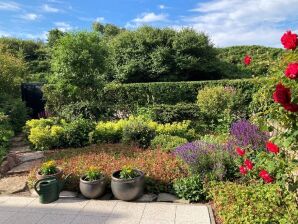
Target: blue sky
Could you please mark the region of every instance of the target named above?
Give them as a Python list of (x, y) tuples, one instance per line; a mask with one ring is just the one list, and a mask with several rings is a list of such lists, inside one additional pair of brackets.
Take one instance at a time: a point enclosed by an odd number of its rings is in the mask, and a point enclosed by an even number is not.
[(171, 27), (176, 29), (180, 29), (184, 27), (191, 27), (200, 32), (201, 31), (207, 33), (216, 46), (246, 45), (257, 44), (276, 47), (280, 47), (280, 37), (287, 29), (298, 33), (298, 0), (23, 0), (25, 1), (17, 0), (12, 1), (8, 0), (0, 0), (0, 36), (11, 36), (28, 39), (41, 39), (46, 40), (47, 31), (54, 28), (58, 28), (64, 31), (81, 30), (89, 30), (93, 21), (98, 21), (104, 23), (112, 23), (130, 29), (134, 29), (144, 24), (162, 27)]

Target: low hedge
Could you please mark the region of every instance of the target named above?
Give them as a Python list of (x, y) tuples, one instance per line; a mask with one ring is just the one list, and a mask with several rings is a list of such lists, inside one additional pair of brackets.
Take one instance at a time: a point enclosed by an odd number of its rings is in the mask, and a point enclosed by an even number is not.
[(113, 108), (130, 111), (135, 110), (137, 107), (158, 104), (175, 104), (183, 102), (186, 103), (195, 103), (197, 97), (198, 91), (207, 86), (230, 86), (240, 90), (246, 96), (248, 104), (251, 100), (251, 97), (259, 88), (262, 83), (262, 79), (242, 79), (240, 80), (228, 80), (206, 81), (177, 82), (169, 82), (147, 83), (119, 84), (110, 84), (105, 87), (104, 101), (106, 102), (107, 108)]

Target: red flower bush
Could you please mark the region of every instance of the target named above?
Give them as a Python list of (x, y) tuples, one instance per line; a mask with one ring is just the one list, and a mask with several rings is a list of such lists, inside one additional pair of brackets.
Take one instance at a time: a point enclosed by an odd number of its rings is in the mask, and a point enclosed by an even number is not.
[(273, 182), (273, 179), (270, 175), (266, 170), (261, 170), (259, 173), (259, 175), (263, 180), (265, 183), (269, 183)]
[(287, 31), (286, 34), (285, 32), (281, 38), (281, 43), (283, 44), (284, 48), (291, 50), (295, 50), (298, 44), (297, 34), (290, 32), (292, 31)]
[(246, 55), (244, 58), (244, 63), (245, 65), (249, 65), (251, 63), (252, 59), (249, 55)]
[(245, 165), (248, 170), (252, 170), (253, 168), (253, 164), (251, 160), (247, 159), (244, 161), (244, 163)]
[(273, 143), (269, 141), (269, 142), (266, 143), (266, 147), (268, 151), (276, 154), (279, 153), (280, 150), (278, 146)]
[(286, 78), (287, 76), (290, 79), (297, 79), (298, 77), (298, 63), (292, 63), (288, 64), (288, 65), (285, 71)]
[(238, 147), (236, 149), (236, 153), (240, 156), (244, 156), (245, 154), (245, 150), (242, 149)]
[(239, 172), (244, 175), (248, 174), (247, 173), (247, 168), (244, 166), (240, 166), (239, 168)]
[(290, 89), (285, 87), (282, 83), (278, 83), (280, 84), (277, 84), (275, 92), (273, 93), (273, 97), (274, 101), (283, 105), (289, 104), (291, 101), (291, 93)]
[(288, 104), (284, 105), (284, 109), (288, 110), (286, 111), (294, 112), (298, 112), (298, 105), (293, 103)]

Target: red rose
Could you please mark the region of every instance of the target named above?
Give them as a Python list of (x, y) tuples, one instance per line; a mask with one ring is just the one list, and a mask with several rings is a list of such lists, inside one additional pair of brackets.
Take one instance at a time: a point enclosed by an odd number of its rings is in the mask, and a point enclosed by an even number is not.
[(269, 141), (266, 143), (266, 147), (268, 151), (276, 154), (279, 153), (280, 150), (278, 146), (273, 143)]
[(251, 161), (248, 159), (247, 158), (244, 162), (245, 165), (248, 170), (252, 170), (253, 169), (253, 165), (252, 161)]
[(283, 105), (284, 109), (291, 112), (298, 112), (298, 104), (291, 103)]
[(283, 105), (289, 104), (291, 101), (291, 94), (290, 89), (285, 87), (282, 83), (278, 83), (280, 84), (277, 84), (275, 92), (273, 93), (273, 97), (274, 101)]
[(298, 77), (298, 63), (289, 63), (285, 71), (285, 73), (286, 77), (287, 77), (291, 79), (297, 79)]
[(245, 150), (242, 149), (238, 147), (236, 148), (236, 152), (239, 156), (243, 156), (245, 154)]
[(240, 166), (239, 168), (239, 172), (244, 175), (248, 174), (247, 173), (247, 168), (244, 166)]
[(246, 55), (244, 58), (244, 63), (245, 65), (249, 65), (251, 63), (252, 59), (249, 55)]
[(259, 172), (259, 176), (263, 179), (265, 183), (270, 183), (274, 180), (273, 179), (270, 175), (266, 170), (262, 170)]
[(295, 50), (298, 44), (297, 34), (293, 33), (290, 32), (292, 31), (287, 31), (286, 34), (285, 32), (281, 38), (281, 43), (283, 44), (284, 48), (288, 49)]

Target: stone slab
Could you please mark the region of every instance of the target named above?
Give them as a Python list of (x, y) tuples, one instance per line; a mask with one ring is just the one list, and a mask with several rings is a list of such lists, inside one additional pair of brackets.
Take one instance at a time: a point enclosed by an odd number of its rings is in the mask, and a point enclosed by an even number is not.
[(156, 201), (157, 197), (157, 195), (155, 194), (144, 194), (144, 195), (136, 200), (138, 202), (151, 202)]
[(30, 172), (33, 168), (41, 164), (42, 162), (41, 158), (40, 160), (31, 161), (27, 162), (25, 162), (15, 167), (9, 171), (8, 172), (7, 174), (11, 175), (18, 174), (26, 173)]
[(64, 191), (60, 192), (60, 193), (59, 197), (62, 198), (76, 198), (78, 196), (78, 192), (68, 191)]
[(12, 147), (10, 148), (10, 152), (20, 153), (21, 152), (30, 152), (31, 150), (29, 146), (27, 145), (25, 146), (16, 147)]
[(25, 175), (23, 176), (11, 176), (0, 179), (0, 194), (12, 194), (20, 192), (25, 190), (27, 185), (27, 176)]
[(174, 202), (180, 199), (174, 195), (166, 193), (160, 193), (158, 196), (157, 201), (160, 202)]
[(35, 160), (43, 159), (44, 157), (44, 152), (42, 151), (34, 151), (36, 152), (31, 152), (21, 153), (17, 154), (17, 159), (22, 163)]

